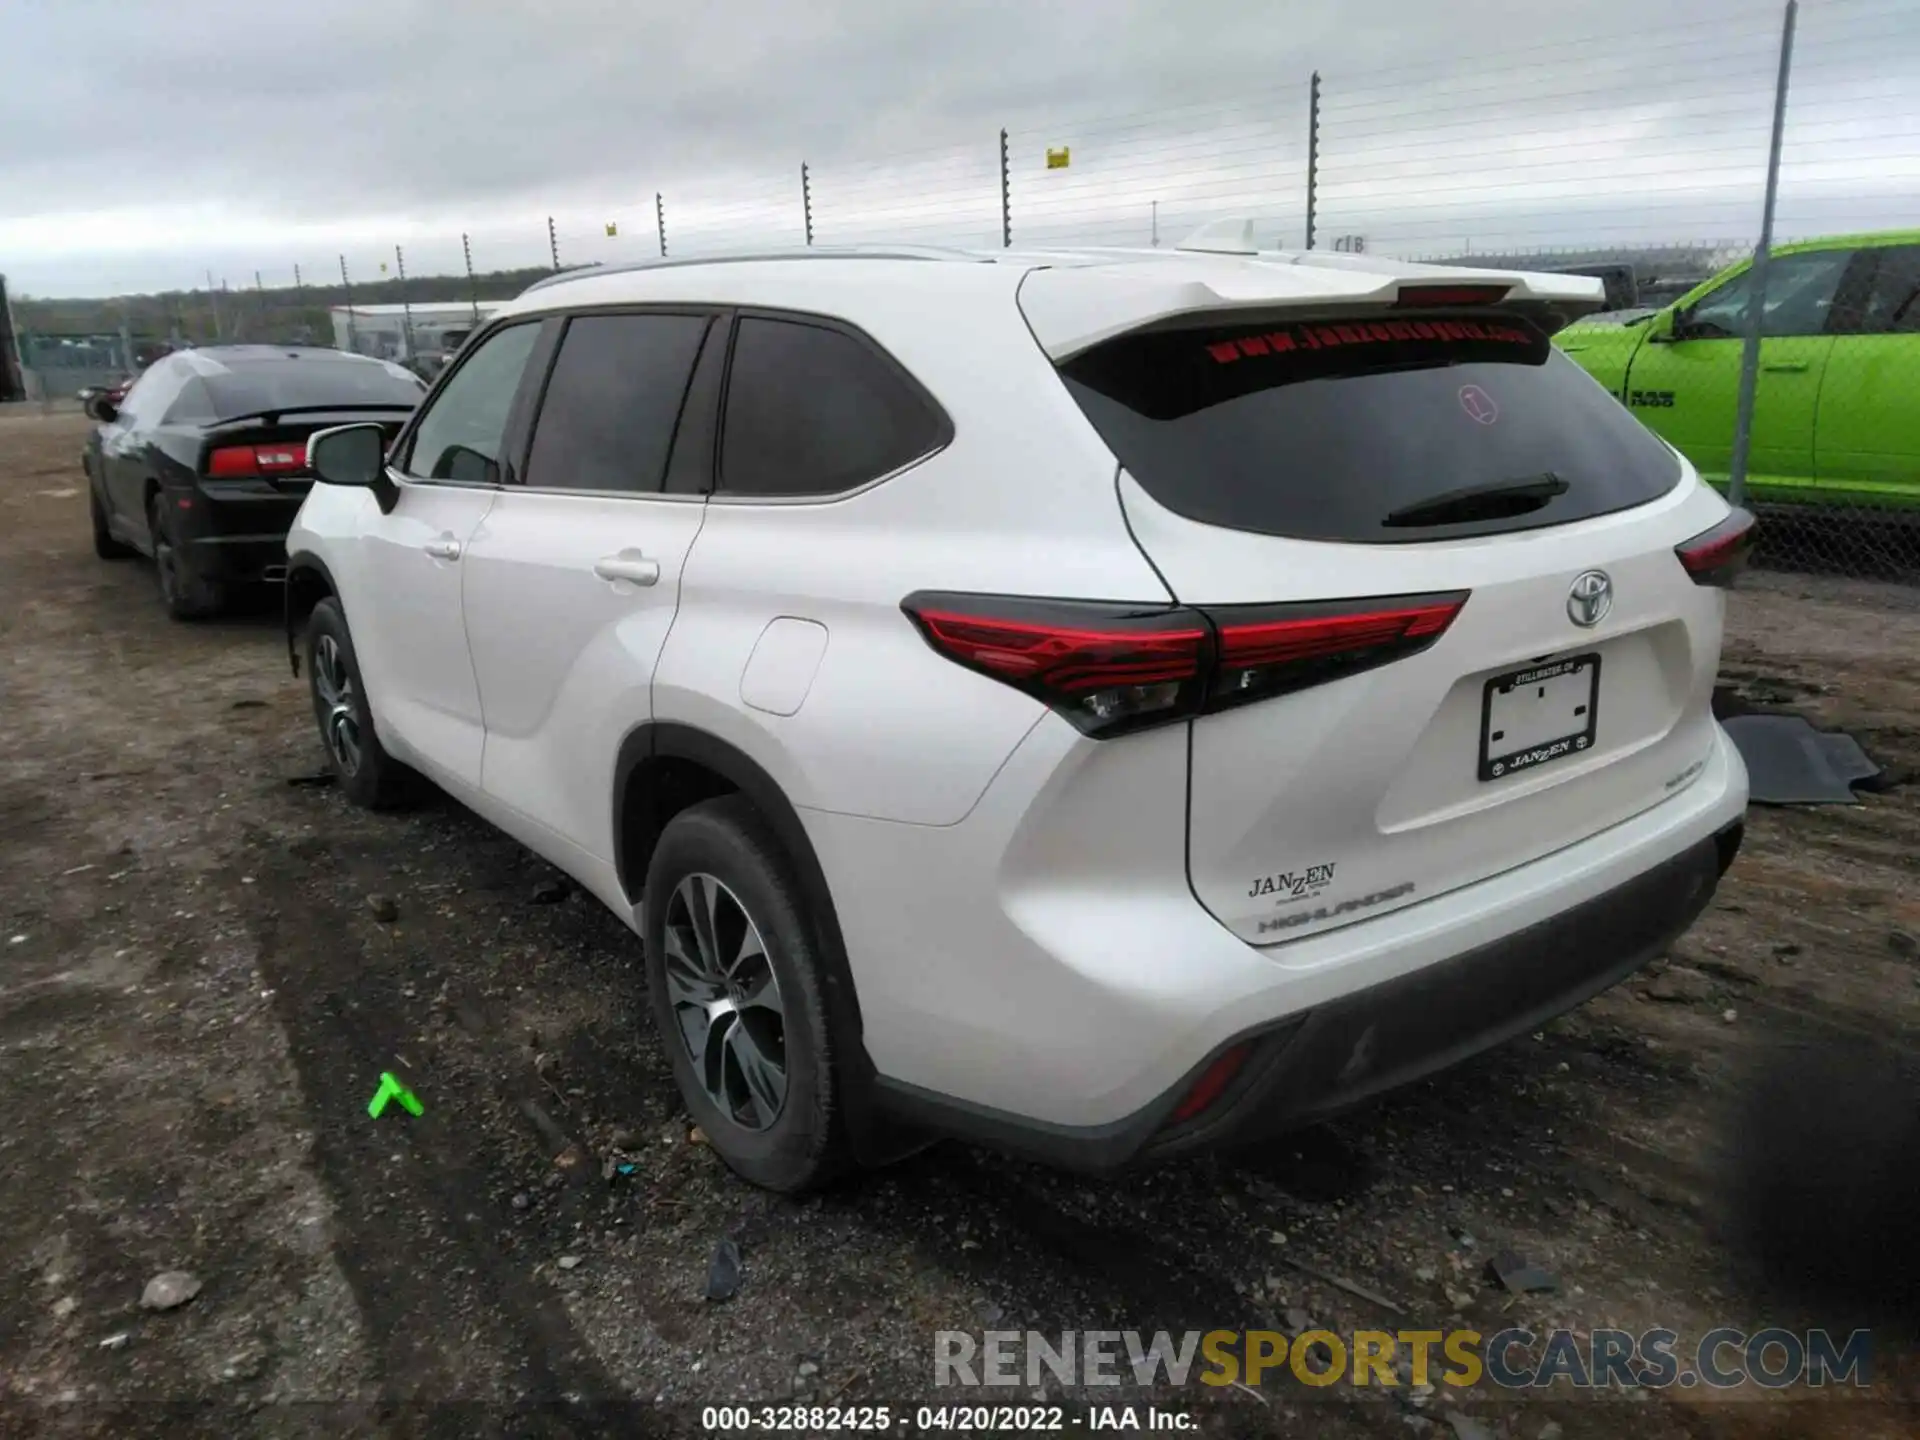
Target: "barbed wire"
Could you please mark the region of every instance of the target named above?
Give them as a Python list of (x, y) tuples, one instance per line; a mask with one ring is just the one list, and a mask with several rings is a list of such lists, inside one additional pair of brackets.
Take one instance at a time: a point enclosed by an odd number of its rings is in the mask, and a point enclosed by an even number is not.
[[(459, 318), (511, 297), (531, 276), (559, 269), (743, 250), (888, 242), (971, 246), (1176, 245), (1193, 227), (1229, 216), (1254, 218), (1262, 243), (1364, 250), (1427, 260), (1625, 268), (1657, 309), (1747, 257), (1760, 234), (1783, 24), (1774, 7), (1719, 5), (1660, 25), (1481, 46), (1279, 80), (1245, 92), (1153, 106), (1110, 100), (1029, 109), (939, 140), (888, 151), (853, 142), (738, 170), (634, 178), (614, 203), (571, 202), (542, 213), (348, 247), (260, 267), (256, 285), (227, 287), (193, 274), (152, 313), (185, 340), (330, 334), (351, 298), (355, 345), (391, 351), (459, 334)], [(1920, 248), (1888, 243), (1838, 245), (1844, 261), (1776, 261), (1763, 320), (1762, 365), (1756, 388), (1750, 499), (1785, 515), (1769, 554), (1800, 564), (1919, 569), (1920, 425), (1885, 375), (1913, 390), (1919, 338), (1899, 310), (1897, 256)], [(1798, 17), (1777, 179), (1774, 235), (1808, 240), (1911, 225), (1920, 213), (1920, 62), (1910, 0), (1810, 0)], [(1645, 346), (1629, 334), (1619, 363), (1595, 376), (1718, 481), (1731, 446), (1736, 336)], [(1720, 378), (1690, 400), (1685, 377), (1649, 382), (1689, 355)], [(1773, 285), (1820, 287), (1813, 309), (1775, 297)], [(1669, 394), (1657, 411), (1633, 403), (1635, 392)]]

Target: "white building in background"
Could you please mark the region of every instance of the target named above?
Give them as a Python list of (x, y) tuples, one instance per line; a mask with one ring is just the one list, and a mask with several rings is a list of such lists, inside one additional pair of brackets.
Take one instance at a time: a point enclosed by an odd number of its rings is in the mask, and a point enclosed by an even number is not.
[[(339, 348), (398, 362), (418, 357), (442, 357), (458, 348), (476, 327), (476, 307), (467, 303), (428, 303), (411, 305), (381, 304), (330, 307), (334, 344)], [(499, 308), (499, 303), (483, 302), (477, 306), (478, 321), (483, 321)]]

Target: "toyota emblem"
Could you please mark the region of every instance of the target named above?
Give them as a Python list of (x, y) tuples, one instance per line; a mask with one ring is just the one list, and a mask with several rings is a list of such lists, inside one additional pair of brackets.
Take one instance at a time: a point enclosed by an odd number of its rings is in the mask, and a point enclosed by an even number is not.
[(1459, 401), (1466, 414), (1479, 425), (1491, 425), (1497, 420), (1499, 412), (1497, 404), (1488, 392), (1476, 384), (1469, 384), (1460, 388), (1458, 395)]
[(1610, 612), (1613, 601), (1612, 581), (1604, 571), (1590, 570), (1579, 575), (1572, 583), (1566, 605), (1567, 614), (1574, 624), (1584, 628), (1591, 628), (1599, 624)]

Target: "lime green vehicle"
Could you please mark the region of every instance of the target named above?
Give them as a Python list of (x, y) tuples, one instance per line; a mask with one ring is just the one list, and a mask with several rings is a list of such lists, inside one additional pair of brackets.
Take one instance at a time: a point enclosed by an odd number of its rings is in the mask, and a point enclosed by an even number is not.
[[(1772, 252), (1762, 316), (1760, 354), (1747, 480), (1750, 500), (1780, 504), (1900, 507), (1920, 512), (1920, 230), (1823, 239), (1780, 246)], [(1589, 319), (1560, 331), (1554, 342), (1606, 386), (1648, 426), (1688, 457), (1708, 481), (1724, 489), (1730, 462), (1751, 262), (1742, 261), (1657, 312)]]

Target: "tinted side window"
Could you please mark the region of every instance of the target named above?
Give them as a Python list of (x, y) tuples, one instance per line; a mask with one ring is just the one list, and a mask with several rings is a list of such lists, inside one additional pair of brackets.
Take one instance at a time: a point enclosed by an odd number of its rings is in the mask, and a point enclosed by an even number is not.
[(449, 379), (446, 386), (429, 404), (415, 432), (406, 471), (414, 477), (476, 483), (498, 483), (501, 450), (512, 404), (540, 328), (538, 322), (513, 325), (490, 336)]
[(806, 322), (749, 317), (741, 319), (735, 340), (722, 433), (719, 488), (729, 494), (773, 496), (826, 495), (850, 489), (896, 470), (936, 449), (945, 435), (945, 419), (894, 364), (852, 335)]
[[(1813, 336), (1825, 334), (1836, 295), (1854, 252), (1847, 250), (1802, 252), (1770, 260), (1761, 326), (1762, 337)], [(1729, 338), (1743, 336), (1752, 273), (1750, 269), (1712, 292), (1692, 307), (1689, 332), (1698, 332), (1698, 338)]]
[(1920, 333), (1920, 245), (1887, 247), (1872, 252), (1875, 267), (1859, 324), (1853, 328), (1862, 333)]
[(182, 361), (169, 359), (152, 366), (136, 382), (119, 408), (119, 423), (125, 426), (149, 426), (162, 423), (168, 409), (190, 376)]
[(524, 478), (528, 486), (599, 491), (659, 492), (691, 374), (710, 320), (706, 316), (630, 314), (574, 317), (568, 324), (546, 387)]

